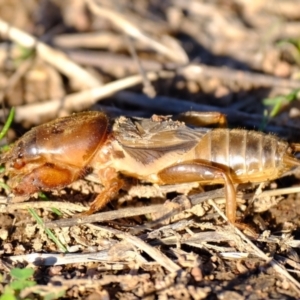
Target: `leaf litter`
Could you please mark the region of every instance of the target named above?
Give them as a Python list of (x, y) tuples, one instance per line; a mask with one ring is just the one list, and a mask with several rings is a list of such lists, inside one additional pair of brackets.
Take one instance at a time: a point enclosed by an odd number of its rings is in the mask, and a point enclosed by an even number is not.
[[(1, 97), (7, 108), (15, 106), (16, 112), (15, 121), (2, 145), (12, 142), (31, 127), (59, 116), (90, 109), (103, 110), (111, 116), (128, 115), (149, 117), (153, 114), (173, 115), (186, 110), (220, 111), (227, 114), (230, 127), (243, 127), (271, 132), (292, 142), (300, 141), (299, 104), (299, 49), (300, 9), (298, 1), (254, 1), (250, 3), (239, 1), (170, 1), (166, 4), (154, 1), (120, 2), (83, 0), (30, 2), (20, 5), (18, 1), (4, 0), (0, 2), (0, 79)], [(3, 188), (0, 202), (0, 229), (1, 251), (0, 272), (4, 278), (0, 284), (0, 294), (9, 283), (14, 268), (33, 268), (36, 285), (24, 288), (19, 295), (21, 299), (35, 295), (50, 297), (54, 287), (59, 290), (61, 299), (264, 299), (272, 298), (296, 299), (300, 297), (299, 271), (300, 267), (299, 250), (299, 173), (297, 169), (282, 178), (258, 187), (250, 185), (238, 187), (239, 216), (244, 216), (249, 227), (242, 233), (227, 223), (224, 214), (224, 191), (218, 187), (201, 190), (197, 185), (151, 186), (128, 179), (126, 187), (103, 211), (91, 216), (79, 216), (103, 187), (92, 178), (77, 181), (63, 190), (46, 193), (47, 201), (36, 195), (27, 202), (18, 202)], [(46, 225), (67, 250), (64, 254), (45, 232)], [(39, 225), (28, 213), (27, 208), (34, 208), (45, 225)], [(293, 101), (276, 101), (287, 97), (293, 94)], [(58, 209), (62, 215), (52, 211)]]

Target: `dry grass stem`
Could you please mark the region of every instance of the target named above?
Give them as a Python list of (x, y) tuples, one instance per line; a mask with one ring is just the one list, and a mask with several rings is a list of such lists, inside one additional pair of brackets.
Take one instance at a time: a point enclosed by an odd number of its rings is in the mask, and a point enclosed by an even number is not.
[[(30, 121), (34, 124), (39, 124), (42, 120), (54, 118), (60, 110), (75, 111), (86, 109), (98, 101), (115, 93), (118, 91), (134, 86), (141, 83), (142, 79), (141, 75), (136, 75), (115, 81), (99, 87), (68, 95), (63, 99), (50, 99), (49, 101), (45, 102), (16, 107), (15, 116), (15, 121), (21, 122), (27, 119), (28, 115), (32, 115)], [(158, 80), (160, 78), (170, 77), (174, 76), (174, 72), (165, 72), (164, 71), (157, 73), (152, 72), (146, 74), (150, 81)]]
[(165, 44), (158, 42), (144, 33), (138, 28), (120, 14), (107, 8), (102, 7), (96, 4), (94, 0), (86, 0), (89, 7), (93, 13), (104, 18), (106, 18), (113, 22), (118, 28), (128, 35), (143, 42), (148, 46), (172, 60), (179, 63), (184, 64), (188, 63), (188, 58), (184, 50), (180, 47), (178, 43), (170, 37), (164, 36), (164, 40)]
[(300, 84), (299, 80), (291, 79), (286, 79), (268, 75), (242, 71), (225, 68), (207, 66), (200, 64), (192, 64), (183, 68), (180, 73), (187, 78), (191, 79), (200, 76), (206, 76), (221, 79), (225, 81), (235, 82), (239, 82), (242, 84), (249, 84), (253, 86), (264, 87), (279, 87), (284, 88), (295, 89), (300, 88)]
[(81, 33), (65, 34), (59, 35), (54, 37), (54, 44), (59, 47), (66, 48), (70, 48), (70, 50), (73, 48), (93, 48), (97, 49), (102, 48), (107, 48), (115, 51), (122, 50), (126, 49), (125, 43), (125, 39), (123, 35), (110, 32), (96, 32), (92, 33)]
[(137, 237), (131, 235), (127, 233), (122, 232), (118, 230), (102, 226), (88, 225), (95, 229), (101, 230), (106, 232), (111, 233), (124, 240), (130, 244), (135, 246), (149, 255), (154, 260), (162, 266), (172, 273), (176, 273), (180, 271), (181, 269), (180, 267), (165, 255), (157, 249), (149, 245)]
[(285, 195), (292, 194), (296, 193), (295, 194), (300, 192), (300, 187), (298, 186), (294, 186), (296, 187), (283, 188), (279, 189), (275, 189), (261, 192), (260, 194), (255, 197), (260, 198), (275, 196)]
[(63, 74), (77, 83), (81, 83), (82, 88), (92, 88), (101, 85), (101, 82), (88, 72), (81, 67), (70, 60), (68, 58), (62, 51), (56, 50), (45, 44), (41, 42), (37, 39), (31, 35), (23, 31), (12, 26), (0, 18), (0, 33), (2, 37), (7, 38), (22, 46), (30, 49), (34, 49), (41, 58), (45, 61), (53, 66)]
[(46, 223), (45, 225), (50, 228), (63, 227), (68, 227), (76, 225), (86, 224), (91, 223), (107, 221), (129, 217), (147, 214), (159, 211), (163, 208), (163, 205), (152, 205), (148, 207), (127, 208), (105, 212), (98, 213), (88, 216), (82, 216), (76, 217), (69, 219), (63, 219)]
[(0, 92), (0, 103), (3, 103), (5, 95), (11, 91), (22, 77), (29, 69), (32, 65), (33, 64), (33, 60), (29, 58), (22, 62), (14, 73), (9, 79), (5, 88), (1, 91)]
[[(283, 277), (283, 279), (287, 279), (290, 281), (291, 285), (300, 297), (300, 283), (286, 271), (286, 269), (282, 266), (274, 259), (268, 256), (261, 250), (248, 238), (241, 232), (238, 228), (234, 227), (235, 232), (241, 239), (245, 244), (244, 245), (245, 249), (248, 249), (248, 252), (256, 255), (265, 261), (266, 263), (271, 265), (277, 273)], [(224, 220), (228, 221), (227, 218), (214, 202), (214, 201), (210, 199), (209, 202)]]
[(143, 86), (143, 91), (148, 97), (152, 98), (156, 96), (156, 93), (154, 88), (150, 81), (147, 77), (145, 71), (142, 66), (138, 56), (134, 47), (132, 41), (129, 37), (125, 36), (125, 39), (127, 43), (129, 51), (136, 64), (138, 68), (139, 72), (143, 79), (143, 83), (144, 87)]
[[(167, 218), (171, 218), (181, 210), (181, 206), (179, 204), (176, 210), (172, 209), (166, 211), (166, 207), (163, 203), (158, 205), (153, 205), (146, 207), (135, 207), (128, 208), (105, 212), (101, 212), (93, 215), (87, 216), (82, 216), (74, 218), (69, 219), (65, 219), (49, 222), (48, 221), (45, 225), (50, 228), (59, 227), (69, 227), (74, 225), (106, 221), (129, 217), (164, 211), (165, 215), (162, 216), (160, 221), (156, 221), (151, 225), (153, 226)], [(189, 197), (192, 204), (195, 205), (199, 204), (207, 200), (212, 198), (216, 198), (224, 196), (224, 189), (219, 189), (217, 190), (193, 195)], [(178, 196), (176, 203), (180, 203), (180, 199), (185, 197)], [(150, 224), (146, 227), (149, 228)]]
[(26, 209), (30, 208), (41, 209), (46, 209), (51, 210), (52, 208), (56, 208), (66, 213), (71, 214), (71, 212), (82, 212), (87, 210), (87, 208), (81, 205), (67, 202), (51, 201), (33, 201), (31, 202), (9, 203), (6, 205), (0, 206), (1, 212), (12, 212), (19, 209)]
[[(10, 260), (13, 262), (23, 262), (34, 264), (36, 266), (50, 266), (52, 265), (59, 266), (57, 265), (75, 264), (94, 262), (110, 263), (112, 270), (115, 264), (116, 270), (121, 270), (127, 267), (130, 261), (135, 261), (138, 254), (130, 250), (123, 253), (121, 257), (127, 257), (127, 261), (123, 263), (119, 261), (121, 258), (116, 258), (114, 254), (110, 254), (110, 249), (100, 251), (88, 253), (77, 253), (57, 254), (53, 253), (49, 254), (45, 253), (33, 253), (24, 255), (20, 255), (10, 256)], [(147, 265), (147, 262), (143, 260), (143, 264)]]

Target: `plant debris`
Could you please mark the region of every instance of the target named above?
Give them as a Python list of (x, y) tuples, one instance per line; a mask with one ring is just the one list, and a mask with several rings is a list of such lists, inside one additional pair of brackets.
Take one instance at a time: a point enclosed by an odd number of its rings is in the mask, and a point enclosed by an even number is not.
[[(232, 0), (194, 1), (140, 1), (68, 0), (25, 1), (1, 0), (0, 5), (0, 91), (2, 124), (4, 125), (11, 107), (15, 107), (15, 118), (0, 146), (9, 145), (32, 127), (61, 116), (84, 110), (103, 110), (112, 118), (122, 116), (152, 117), (158, 119), (190, 110), (199, 111), (216, 111), (226, 114), (230, 128), (243, 128), (259, 130), (275, 134), (291, 142), (300, 142), (299, 76), (300, 72), (300, 2), (295, 0), (243, 1)], [(10, 194), (6, 176), (1, 177), (0, 216), (0, 296), (14, 295), (15, 299), (144, 299), (299, 299), (300, 241), (300, 169), (294, 169), (278, 180), (261, 184), (238, 186), (238, 215), (247, 226), (243, 232), (228, 223), (223, 213), (225, 205), (224, 189), (217, 187), (201, 187), (197, 184), (189, 184), (162, 186), (150, 185), (125, 178), (126, 186), (115, 199), (97, 214), (86, 216), (82, 214), (103, 187), (91, 174), (62, 190), (33, 195), (26, 203)]]

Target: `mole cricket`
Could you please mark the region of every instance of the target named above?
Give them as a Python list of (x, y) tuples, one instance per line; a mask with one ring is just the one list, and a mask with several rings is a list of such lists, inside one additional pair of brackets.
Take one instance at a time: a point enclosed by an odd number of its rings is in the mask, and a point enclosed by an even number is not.
[(300, 163), (292, 154), (300, 149), (298, 144), (289, 144), (275, 136), (245, 129), (207, 128), (207, 124), (219, 123), (222, 127), (226, 122), (225, 116), (216, 112), (189, 112), (183, 115), (186, 119), (195, 120), (201, 127), (189, 127), (183, 122), (166, 117), (153, 115), (150, 119), (120, 117), (111, 122), (104, 112), (88, 111), (60, 118), (33, 128), (13, 144), (8, 151), (1, 155), (0, 163), (5, 164), (9, 179), (8, 183), (15, 195), (28, 196), (39, 191), (49, 191), (62, 188), (83, 177), (91, 170), (96, 174), (104, 188), (92, 203), (88, 212), (90, 214), (100, 210), (116, 195), (123, 185), (119, 173), (142, 181), (162, 185), (195, 182), (205, 185), (212, 184), (225, 184), (226, 214), (230, 222), (236, 222), (236, 193), (234, 184), (251, 182), (255, 183), (278, 178), (284, 173)]

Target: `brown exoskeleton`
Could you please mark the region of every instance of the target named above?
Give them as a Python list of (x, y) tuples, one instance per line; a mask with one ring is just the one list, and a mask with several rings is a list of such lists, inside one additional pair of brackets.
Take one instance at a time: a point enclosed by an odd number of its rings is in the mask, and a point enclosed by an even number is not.
[[(196, 128), (190, 128), (183, 123), (166, 117), (154, 116), (150, 119), (120, 117), (111, 124), (106, 115), (101, 112), (84, 112), (66, 117), (60, 118), (48, 123), (35, 127), (18, 140), (11, 149), (2, 155), (0, 162), (5, 163), (10, 178), (8, 182), (15, 195), (28, 195), (41, 190), (59, 189), (86, 175), (88, 169), (93, 169), (97, 174), (104, 188), (91, 205), (89, 213), (97, 211), (113, 198), (122, 187), (122, 182), (117, 174), (121, 173), (147, 182), (161, 184), (173, 184), (191, 182), (199, 182), (203, 184), (213, 184), (220, 183), (225, 185), (226, 201), (226, 213), (229, 220), (234, 223), (236, 219), (236, 195), (233, 183), (259, 182), (277, 178), (292, 167), (300, 165), (300, 161), (292, 156), (292, 146), (274, 136), (258, 132), (239, 129), (228, 130), (223, 128), (209, 129), (204, 127)], [(218, 113), (196, 113), (196, 119), (202, 121), (208, 116), (208, 123), (215, 122), (225, 124), (225, 117)]]

